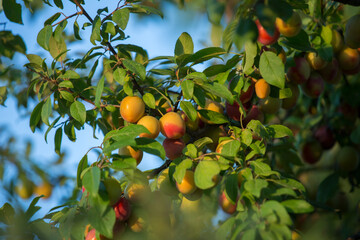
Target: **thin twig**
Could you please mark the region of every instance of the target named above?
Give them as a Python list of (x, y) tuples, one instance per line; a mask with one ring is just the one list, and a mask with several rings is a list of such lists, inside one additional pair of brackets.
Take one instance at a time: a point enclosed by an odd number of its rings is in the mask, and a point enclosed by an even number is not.
[(52, 25), (52, 27), (53, 27), (68, 19), (81, 14), (83, 13), (79, 11), (80, 12), (77, 12), (67, 17), (66, 17), (58, 22)]

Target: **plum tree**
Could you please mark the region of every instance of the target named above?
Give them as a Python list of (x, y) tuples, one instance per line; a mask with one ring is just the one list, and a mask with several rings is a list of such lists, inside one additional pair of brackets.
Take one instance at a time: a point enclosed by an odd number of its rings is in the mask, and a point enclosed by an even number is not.
[[(0, 231), (6, 239), (172, 239), (180, 236), (184, 239), (266, 239), (270, 238), (289, 239), (294, 232), (310, 239), (316, 237), (335, 239), (359, 235), (359, 227), (350, 227), (350, 223), (357, 223), (358, 197), (359, 181), (359, 118), (360, 102), (358, 98), (360, 63), (357, 28), (358, 11), (336, 1), (278, 1), (175, 1), (169, 6), (158, 1), (99, 1), (94, 5), (81, 0), (26, 1), (22, 5), (13, 0), (0, 2), (5, 25), (0, 32), (0, 67), (1, 71), (0, 105), (17, 106), (19, 112), (29, 112), (28, 120), (32, 132), (44, 132), (46, 142), (53, 144), (58, 159), (39, 164), (31, 151), (32, 144), (20, 148), (16, 138), (7, 137), (7, 127), (1, 127), (0, 176), (6, 203), (0, 209)], [(199, 39), (184, 31), (173, 43), (174, 49), (162, 49), (170, 54), (157, 55), (156, 51), (135, 45), (134, 35), (139, 34), (140, 39), (150, 41), (158, 36), (156, 30), (150, 39), (142, 29), (148, 15), (159, 15), (165, 25), (169, 15), (179, 10), (174, 6), (187, 10), (192, 9), (187, 26), (191, 26), (192, 16), (205, 13), (209, 20), (211, 39), (204, 35)], [(51, 172), (52, 168), (60, 168), (68, 157), (63, 148), (64, 141), (79, 142), (82, 131), (90, 129), (99, 141), (85, 150), (79, 149), (82, 159), (73, 159), (78, 163), (75, 171), (66, 160), (66, 171)], [(7, 21), (29, 26), (22, 13), (30, 9), (43, 22), (39, 34), (23, 39), (21, 31), (9, 30)], [(49, 195), (39, 185), (33, 195), (33, 183), (41, 182), (53, 185), (62, 197), (40, 202), (40, 194)], [(339, 221), (337, 213), (341, 208), (330, 203), (338, 192), (348, 192), (348, 211), (342, 211), (344, 221)], [(40, 205), (50, 204), (59, 203), (44, 218), (36, 219)], [(303, 213), (309, 225), (318, 227), (318, 232), (308, 229), (296, 221)], [(39, 2), (45, 3), (43, 13), (56, 14), (42, 18), (33, 7)], [(35, 53), (24, 44), (31, 37), (40, 46)], [(20, 62), (25, 71), (19, 70), (14, 60)], [(18, 104), (7, 104), (8, 95)], [(217, 214), (220, 209), (229, 214)], [(72, 49), (81, 45), (81, 51)], [(134, 32), (134, 22), (139, 23)]]

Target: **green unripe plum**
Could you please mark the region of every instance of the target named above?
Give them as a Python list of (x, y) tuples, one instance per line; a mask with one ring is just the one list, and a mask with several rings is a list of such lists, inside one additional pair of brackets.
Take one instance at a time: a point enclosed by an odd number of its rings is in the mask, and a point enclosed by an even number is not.
[(345, 146), (338, 152), (337, 157), (336, 157), (339, 169), (344, 172), (350, 172), (355, 170), (358, 166), (359, 162), (359, 158), (358, 153), (354, 147), (349, 146)]
[(277, 98), (274, 98), (269, 96), (265, 99), (261, 99), (259, 103), (260, 103), (260, 110), (264, 113), (269, 114), (273, 114), (277, 113), (281, 106), (282, 102), (282, 100)]
[(345, 30), (344, 38), (345, 40), (345, 44), (350, 47), (354, 49), (356, 48), (360, 48), (360, 14), (357, 14), (349, 19), (347, 22)]

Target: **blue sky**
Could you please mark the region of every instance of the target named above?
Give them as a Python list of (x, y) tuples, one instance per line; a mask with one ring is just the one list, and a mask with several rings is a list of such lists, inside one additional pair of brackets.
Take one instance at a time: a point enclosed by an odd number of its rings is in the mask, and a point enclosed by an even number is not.
[[(143, 18), (139, 18), (134, 15), (130, 15), (130, 20), (125, 32), (130, 38), (122, 42), (138, 45), (147, 50), (150, 58), (162, 55), (173, 55), (174, 51), (175, 42), (182, 32), (187, 32), (192, 36), (194, 43), (195, 51), (200, 50), (208, 40), (210, 35), (210, 25), (208, 22), (206, 14), (201, 14), (182, 10), (178, 10), (176, 6), (166, 3), (164, 13), (164, 20), (157, 16)], [(19, 140), (19, 147), (28, 140), (32, 141), (34, 148), (31, 156), (39, 163), (51, 161), (56, 158), (54, 150), (54, 137), (55, 131), (50, 132), (47, 144), (44, 139), (44, 132), (38, 131), (32, 133), (29, 126), (29, 120), (28, 109), (17, 109), (16, 102), (13, 98), (9, 98), (6, 103), (6, 107), (0, 107), (0, 126), (6, 126), (7, 130)], [(23, 19), (24, 25), (7, 23), (6, 29), (22, 36), (27, 46), (27, 53), (37, 54), (48, 59), (50, 61), (52, 58), (46, 51), (37, 45), (36, 36), (43, 26), (43, 22), (58, 11), (60, 9), (55, 8), (51, 8), (46, 5), (43, 10), (37, 12), (33, 18), (23, 6)], [(85, 129), (81, 131), (77, 131), (77, 138), (76, 142), (70, 142), (64, 134), (62, 144), (62, 150), (66, 152), (65, 166), (59, 171), (66, 171), (69, 176), (76, 176), (77, 164), (82, 157), (91, 147), (99, 145), (102, 140), (102, 135), (98, 132), (98, 140), (93, 138), (91, 127), (85, 125)], [(93, 18), (96, 14), (97, 9), (108, 6), (110, 12), (116, 8), (117, 1), (93, 1), (85, 6), (86, 10)], [(93, 46), (89, 41), (90, 32), (88, 27), (87, 30), (80, 33), (84, 41), (74, 44), (68, 46), (74, 52), (84, 53)], [(61, 188), (55, 190), (53, 197), (49, 200), (41, 200), (40, 205), (46, 204), (41, 213), (46, 213), (46, 211), (57, 204), (57, 198), (67, 190), (69, 194), (71, 189)], [(158, 166), (162, 164), (161, 160), (150, 155), (145, 155), (142, 162), (138, 167), (142, 170), (147, 170)], [(26, 57), (18, 53), (12, 61), (17, 67), (21, 68), (27, 61)], [(64, 1), (64, 14), (68, 16), (76, 11), (75, 5)], [(85, 20), (85, 16), (79, 16), (78, 20), (80, 27)], [(72, 26), (73, 20), (69, 20), (67, 28), (72, 31)], [(95, 161), (96, 154), (89, 154), (90, 161)], [(0, 196), (0, 207), (6, 200)], [(5, 19), (4, 13), (0, 13), (0, 19)], [(24, 206), (28, 205), (29, 201), (24, 201)], [(33, 106), (38, 102), (34, 102), (29, 105)], [(0, 86), (5, 85), (1, 81)]]

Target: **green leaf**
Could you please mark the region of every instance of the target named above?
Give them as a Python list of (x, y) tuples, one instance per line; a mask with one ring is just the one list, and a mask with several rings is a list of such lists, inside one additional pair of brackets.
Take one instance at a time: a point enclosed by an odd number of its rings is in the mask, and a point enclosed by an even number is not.
[(88, 166), (88, 159), (87, 155), (88, 154), (84, 155), (82, 159), (80, 161), (78, 165), (77, 172), (77, 187), (80, 188), (83, 186), (82, 179), (81, 180), (81, 175), (84, 169), (85, 170)]
[(85, 123), (86, 119), (86, 110), (84, 104), (78, 101), (76, 101), (72, 103), (70, 107), (70, 113), (72, 117), (76, 120), (82, 125)]
[(247, 191), (253, 195), (258, 198), (260, 198), (261, 193), (262, 189), (266, 188), (268, 186), (268, 182), (266, 180), (260, 179), (254, 179), (252, 180), (247, 180), (244, 185), (245, 190)]
[(42, 58), (40, 56), (33, 54), (27, 54), (26, 56), (30, 63), (34, 63), (38, 65), (39, 66), (41, 66), (43, 62)]
[(3, 0), (2, 3), (2, 7), (4, 11), (6, 17), (11, 21), (15, 23), (22, 24), (23, 24), (22, 17), (22, 12), (21, 5), (15, 2), (17, 1), (14, 0)]
[(52, 113), (52, 108), (51, 99), (50, 95), (46, 100), (42, 108), (41, 114), (41, 118), (44, 123), (49, 126), (50, 125), (49, 122), (49, 117), (50, 117)]
[[(269, 6), (271, 10), (275, 12), (277, 16), (285, 21), (289, 19), (292, 15), (293, 11), (292, 7), (285, 1), (283, 0), (273, 0), (269, 2)], [(280, 6), (282, 7), (279, 7)]]
[(188, 79), (186, 80), (181, 83), (181, 87), (183, 94), (184, 98), (189, 100), (193, 97), (194, 87), (194, 82), (191, 80)]
[(123, 62), (124, 66), (129, 70), (139, 76), (141, 80), (145, 80), (146, 76), (146, 72), (145, 68), (142, 64), (132, 61), (133, 60), (124, 59)]
[(142, 99), (143, 99), (143, 100), (147, 106), (153, 109), (157, 108), (156, 107), (156, 102), (154, 96), (150, 93), (145, 93)]
[(192, 121), (196, 121), (197, 117), (197, 112), (195, 108), (194, 107), (191, 102), (187, 101), (181, 101), (180, 104), (181, 109), (182, 109), (188, 118)]
[(37, 36), (37, 41), (40, 46), (46, 50), (49, 51), (50, 47), (49, 46), (49, 42), (52, 35), (52, 26), (50, 25), (46, 25), (43, 29), (42, 28)]
[(293, 37), (288, 37), (282, 42), (288, 47), (293, 48), (300, 51), (312, 51), (311, 44), (310, 45), (309, 37), (306, 32), (302, 29), (298, 32), (300, 33)]
[(96, 166), (94, 166), (87, 169), (82, 178), (82, 183), (86, 190), (94, 196), (98, 194), (98, 192), (100, 184), (100, 173), (101, 175), (100, 169)]
[(53, 36), (51, 36), (49, 42), (49, 51), (51, 55), (53, 58), (58, 60), (61, 62), (65, 59), (66, 55), (67, 48), (64, 38), (60, 38), (60, 40), (58, 43)]
[(131, 157), (122, 157), (120, 158), (116, 157), (115, 159), (114, 157), (112, 164), (109, 166), (113, 169), (117, 171), (121, 171), (129, 169), (136, 169), (137, 165), (137, 163), (135, 159)]
[(114, 80), (120, 84), (120, 85), (124, 85), (125, 84), (127, 75), (126, 74), (126, 70), (122, 68), (118, 68), (114, 71), (113, 76)]
[(59, 78), (66, 79), (79, 79), (80, 77), (80, 75), (76, 72), (72, 70), (67, 70), (65, 73), (60, 75)]
[(175, 46), (175, 52), (174, 50), (175, 56), (179, 56), (185, 54), (191, 54), (193, 53), (194, 45), (191, 37), (188, 33), (184, 32), (183, 32), (178, 39)]
[(217, 161), (203, 160), (205, 161), (200, 161), (195, 170), (194, 177), (195, 184), (198, 188), (203, 189), (207, 189), (213, 187), (216, 183), (213, 178), (220, 173), (220, 169), (219, 165)]
[(226, 53), (226, 52), (223, 48), (217, 47), (209, 47), (200, 50), (186, 58), (182, 63), (184, 65), (190, 62), (195, 62), (191, 65), (194, 65), (198, 63), (200, 63)]
[(265, 163), (260, 161), (261, 160), (257, 160), (255, 161), (251, 161), (250, 164), (254, 171), (254, 173), (260, 176), (269, 176), (274, 174), (275, 175), (280, 176), (280, 174), (278, 172), (274, 171), (272, 171), (270, 166), (269, 165)]
[(96, 45), (95, 41), (101, 41), (100, 26), (101, 28), (101, 20), (99, 16), (96, 16), (93, 22), (93, 26), (91, 35), (90, 40), (90, 42), (94, 45)]
[(80, 38), (79, 30), (80, 32), (79, 26), (76, 20), (75, 19), (73, 27), (74, 35), (77, 40), (82, 40), (81, 36)]
[(55, 5), (59, 8), (62, 9), (63, 9), (63, 5), (62, 0), (54, 0)]
[(244, 44), (249, 41), (251, 42), (255, 42), (258, 36), (258, 30), (256, 25), (253, 20), (252, 20), (248, 18), (244, 19), (240, 19), (240, 20), (237, 25), (234, 35), (233, 41), (239, 51), (243, 48)]
[[(129, 145), (132, 146), (136, 146), (135, 138), (142, 133), (150, 133), (147, 129), (147, 128), (141, 125), (133, 124), (131, 124), (119, 130), (114, 130), (107, 133), (104, 138), (105, 140), (104, 146), (103, 153), (107, 153), (119, 148)], [(115, 142), (110, 142), (110, 140), (112, 140)]]
[(189, 144), (182, 150), (184, 151), (182, 151), (184, 155), (189, 157), (190, 158), (196, 158), (198, 155), (198, 151), (195, 145), (193, 144)]
[(320, 184), (318, 188), (317, 195), (316, 200), (321, 203), (326, 203), (331, 197), (335, 195), (339, 188), (339, 175), (338, 173), (334, 173), (325, 178)]
[(194, 144), (200, 151), (203, 148), (208, 144), (214, 143), (213, 142), (213, 140), (212, 139), (208, 137), (203, 137), (205, 138), (201, 138), (195, 141)]
[(257, 57), (257, 44), (253, 42), (249, 41), (248, 40), (245, 44), (245, 58), (244, 73), (247, 74), (251, 74), (253, 71), (253, 67), (255, 60), (256, 55)]
[(0, 222), (5, 224), (7, 225), (11, 225), (13, 223), (15, 212), (14, 208), (8, 203), (5, 203), (0, 209)]
[(272, 200), (267, 201), (261, 205), (261, 210), (260, 212), (262, 217), (267, 218), (272, 215), (275, 214), (276, 214), (277, 218), (276, 217), (276, 222), (280, 222), (278, 223), (283, 224), (290, 226), (292, 225), (292, 221), (289, 215), (283, 205), (282, 206), (279, 202)]
[(228, 119), (222, 114), (214, 111), (202, 109), (198, 110), (199, 114), (206, 119), (212, 124), (220, 124), (227, 123), (228, 121)]
[(26, 222), (30, 220), (35, 213), (39, 211), (41, 207), (37, 206), (36, 205), (40, 199), (42, 197), (35, 197), (30, 204), (28, 208), (25, 213), (25, 219), (22, 219)]
[(57, 129), (54, 137), (55, 148), (55, 152), (60, 155), (61, 146), (62, 138), (62, 129), (61, 127)]
[(192, 167), (192, 160), (190, 159), (184, 159), (176, 166), (175, 171), (173, 175), (173, 176), (177, 183), (181, 183), (185, 175), (186, 171), (186, 170)]
[(60, 116), (54, 120), (48, 128), (46, 132), (45, 133), (44, 137), (45, 139), (46, 144), (47, 142), (47, 137), (48, 133), (52, 130), (56, 123), (60, 120), (61, 116)]
[(282, 99), (289, 98), (293, 95), (292, 94), (291, 88), (283, 88), (285, 89), (280, 89), (279, 92), (279, 99)]
[(225, 182), (225, 194), (228, 199), (233, 203), (235, 204), (237, 202), (238, 192), (238, 181), (237, 174), (234, 172), (232, 173), (226, 177)]
[(331, 44), (333, 34), (332, 32), (332, 28), (331, 30), (330, 26), (322, 26), (321, 35), (321, 36), (325, 43), (330, 44)]
[(136, 145), (135, 146), (139, 149), (143, 151), (157, 156), (161, 158), (161, 159), (165, 159), (165, 151), (162, 145), (157, 141), (153, 139), (147, 138), (136, 138), (135, 141), (136, 141)]
[(125, 29), (128, 23), (129, 19), (130, 13), (129, 9), (125, 8), (123, 8), (116, 11), (115, 12), (112, 17), (112, 19), (122, 30), (126, 30)]
[(113, 206), (109, 206), (109, 202), (107, 198), (106, 200), (101, 196), (97, 195), (90, 198), (91, 202), (91, 207), (88, 212), (87, 219), (89, 219), (90, 224), (95, 228), (97, 232), (98, 232), (105, 237), (111, 239), (113, 239), (113, 229), (116, 219), (115, 212), (112, 207)]
[(151, 14), (151, 13), (159, 15), (162, 19), (163, 17), (163, 13), (159, 10), (157, 8), (149, 7), (151, 6), (141, 5), (131, 5), (134, 7), (130, 9), (132, 13), (133, 12), (135, 13), (137, 12), (149, 14)]
[(229, 157), (235, 157), (237, 154), (240, 148), (241, 143), (237, 140), (233, 140), (224, 144), (221, 151), (221, 155), (223, 155)]
[(289, 199), (291, 200), (286, 200), (280, 203), (288, 210), (286, 211), (297, 214), (306, 213), (308, 213), (314, 211), (314, 207), (304, 200), (303, 200)]
[(96, 87), (96, 91), (95, 100), (94, 102), (96, 107), (100, 108), (101, 98), (104, 87), (104, 82), (105, 76), (103, 75), (99, 81)]
[(279, 138), (288, 137), (292, 137), (293, 135), (292, 131), (287, 127), (283, 125), (271, 125), (266, 128), (266, 131), (267, 129), (269, 135), (273, 138)]
[(70, 102), (73, 102), (74, 100), (74, 98), (72, 94), (66, 91), (60, 91), (60, 95), (66, 100)]
[(274, 180), (272, 181), (282, 186), (284, 186), (291, 189), (300, 190), (301, 192), (305, 192), (306, 191), (304, 186), (298, 181), (294, 179), (288, 178), (284, 178), (286, 179)]
[(207, 3), (207, 11), (208, 17), (210, 21), (211, 22), (217, 25), (219, 25), (225, 10), (225, 4), (224, 2), (220, 2), (216, 0), (208, 0)]
[(282, 61), (275, 53), (268, 51), (267, 52), (263, 52), (260, 57), (260, 62), (259, 66), (261, 75), (262, 75), (266, 82), (272, 85), (282, 89), (285, 85), (285, 70), (284, 65)]
[(205, 90), (210, 93), (222, 98), (226, 99), (230, 104), (233, 104), (234, 99), (232, 94), (225, 85), (214, 82), (212, 84), (208, 83), (201, 83), (195, 82), (199, 85)]
[(247, 146), (249, 146), (252, 142), (253, 138), (252, 133), (249, 129), (244, 129), (241, 133), (241, 142)]
[(71, 81), (67, 80), (63, 81), (58, 85), (58, 86), (62, 88), (74, 88), (74, 87)]
[(49, 18), (44, 22), (44, 26), (49, 25), (50, 25), (55, 21), (61, 16), (61, 13), (59, 12), (57, 13), (56, 13)]
[(31, 114), (30, 119), (30, 127), (33, 133), (34, 131), (35, 133), (35, 128), (39, 122), (41, 118), (41, 113), (44, 102), (42, 101), (36, 105), (36, 106)]

